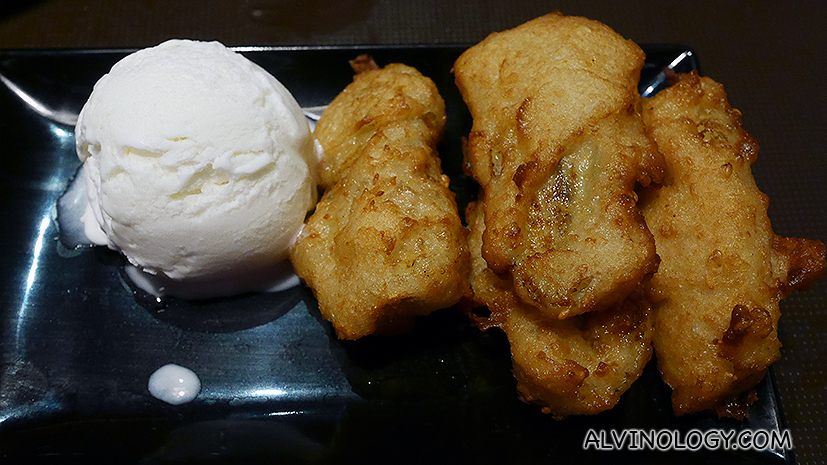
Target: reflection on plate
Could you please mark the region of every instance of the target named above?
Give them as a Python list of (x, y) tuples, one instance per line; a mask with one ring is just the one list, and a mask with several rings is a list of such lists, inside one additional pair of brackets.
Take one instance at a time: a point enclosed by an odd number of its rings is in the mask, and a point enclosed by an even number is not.
[[(3, 358), (0, 373), (0, 458), (20, 462), (47, 457), (63, 457), (68, 460), (129, 462), (286, 460), (312, 463), (366, 462), (545, 463), (552, 459), (629, 463), (791, 463), (793, 459), (787, 451), (626, 451), (583, 455), (585, 433), (630, 428), (685, 431), (695, 428), (784, 430), (785, 426), (771, 371), (759, 387), (759, 399), (745, 423), (719, 419), (707, 413), (674, 418), (667, 388), (652, 363), (614, 409), (596, 416), (558, 421), (517, 400), (506, 338), (498, 329), (480, 333), (452, 308), (421, 319), (413, 334), (391, 339), (337, 340), (328, 324), (321, 319), (311, 293), (305, 288), (196, 303), (171, 300), (162, 303), (131, 287), (122, 275), (123, 257), (103, 248), (68, 250), (59, 243), (54, 214), (55, 203), (80, 164), (74, 152), (73, 129), (66, 120), (82, 106), (95, 81), (129, 51), (0, 51), (0, 114), (4, 115), (0, 136), (5, 148), (0, 161), (0, 214), (3, 218), (0, 281), (0, 348)], [(305, 108), (325, 106), (353, 77), (347, 60), (370, 52), (380, 64), (398, 61), (414, 66), (434, 80), (445, 99), (449, 120), (440, 154), (461, 208), (476, 196), (476, 184), (462, 173), (461, 141), (472, 125), (449, 71), (464, 46), (439, 47), (404, 47), (283, 49), (240, 49), (283, 82)], [(146, 387), (151, 373), (169, 362), (193, 369), (203, 383), (200, 395), (190, 404), (171, 406), (152, 397)], [(663, 67), (685, 72), (698, 66), (692, 51), (683, 46), (644, 46), (648, 58), (639, 90), (648, 95), (667, 85)]]

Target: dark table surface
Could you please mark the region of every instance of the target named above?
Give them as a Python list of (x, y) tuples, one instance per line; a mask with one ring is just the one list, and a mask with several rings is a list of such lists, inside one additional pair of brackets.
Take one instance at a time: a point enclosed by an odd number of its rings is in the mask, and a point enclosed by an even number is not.
[[(199, 0), (164, 1), (50, 0), (39, 1), (5, 0), (0, 5), (0, 48), (128, 48), (149, 46), (174, 37), (221, 41), (230, 46), (278, 45), (461, 44), (477, 42), (493, 31), (506, 29), (553, 10), (598, 19), (637, 43), (676, 43), (692, 46), (700, 59), (702, 73), (723, 83), (733, 106), (743, 111), (745, 128), (758, 140), (762, 150), (754, 169), (759, 186), (771, 197), (770, 216), (777, 234), (815, 238), (827, 241), (827, 215), (823, 183), (827, 176), (825, 116), (827, 109), (827, 89), (822, 80), (827, 67), (827, 35), (824, 31), (827, 2), (678, 2), (644, 1), (605, 2), (559, 1), (361, 0), (249, 0), (204, 2)], [(823, 280), (807, 293), (795, 294), (782, 303), (781, 336), (783, 359), (774, 366), (786, 418), (793, 436), (796, 458), (801, 463), (820, 463), (827, 454), (827, 383), (822, 360), (827, 359), (827, 280)], [(786, 176), (775, 175), (781, 165)]]

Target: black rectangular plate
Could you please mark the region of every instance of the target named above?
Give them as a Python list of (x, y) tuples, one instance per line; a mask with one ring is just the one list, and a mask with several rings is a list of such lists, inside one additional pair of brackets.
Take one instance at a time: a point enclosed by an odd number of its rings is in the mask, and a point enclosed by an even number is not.
[[(171, 302), (161, 305), (132, 288), (122, 273), (123, 257), (102, 248), (69, 250), (60, 244), (54, 204), (80, 165), (74, 150), (73, 128), (46, 118), (36, 105), (77, 113), (99, 77), (131, 50), (0, 51), (0, 72), (16, 89), (0, 86), (0, 219), (0, 353), (0, 458), (6, 463), (54, 462), (167, 463), (191, 462), (238, 463), (285, 461), (292, 463), (541, 463), (559, 460), (602, 463), (793, 463), (791, 451), (583, 452), (586, 431), (631, 428), (686, 431), (697, 428), (784, 430), (785, 426), (772, 373), (759, 385), (759, 397), (747, 421), (720, 420), (708, 413), (675, 418), (669, 402), (670, 393), (652, 363), (613, 410), (594, 416), (556, 420), (517, 400), (507, 340), (500, 330), (477, 331), (453, 308), (422, 318), (412, 334), (391, 339), (368, 338), (358, 341), (338, 341), (320, 316), (311, 293), (302, 287), (275, 294), (251, 295), (199, 303)], [(462, 173), (461, 138), (467, 135), (472, 122), (453, 82), (451, 67), (465, 46), (421, 46), (417, 47), (243, 48), (239, 50), (276, 76), (306, 108), (326, 104), (353, 79), (348, 60), (369, 52), (380, 65), (404, 61), (433, 79), (445, 98), (449, 120), (440, 153), (461, 208), (477, 194), (474, 182)], [(174, 407), (152, 398), (146, 389), (150, 373), (168, 362), (186, 366), (199, 374), (203, 388), (197, 400)], [(640, 90), (647, 95), (667, 85), (661, 70), (668, 65), (681, 72), (699, 68), (693, 52), (685, 46), (649, 45)]]

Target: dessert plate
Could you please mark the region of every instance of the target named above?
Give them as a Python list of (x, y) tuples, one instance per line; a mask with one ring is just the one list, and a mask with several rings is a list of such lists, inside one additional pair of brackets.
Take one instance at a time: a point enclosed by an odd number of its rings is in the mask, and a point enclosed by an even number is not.
[[(657, 450), (583, 451), (588, 433), (628, 429), (686, 432), (697, 429), (782, 431), (786, 429), (772, 370), (761, 384), (748, 421), (721, 420), (707, 413), (675, 418), (669, 402), (670, 391), (652, 363), (615, 408), (600, 415), (557, 420), (518, 400), (506, 338), (500, 330), (477, 331), (457, 309), (447, 309), (421, 319), (412, 334), (390, 339), (337, 340), (328, 323), (321, 319), (311, 292), (306, 288), (201, 302), (159, 301), (134, 288), (124, 276), (122, 256), (102, 248), (69, 249), (61, 244), (54, 206), (81, 164), (75, 154), (72, 121), (98, 79), (131, 50), (0, 51), (0, 139), (3, 145), (0, 161), (0, 264), (0, 457), (8, 464), (34, 461), (139, 463), (287, 461), (293, 463), (533, 463), (554, 461), (637, 463), (793, 463), (788, 450)], [(378, 63), (405, 62), (433, 78), (446, 101), (448, 125), (439, 151), (461, 208), (477, 195), (475, 183), (462, 172), (462, 138), (468, 134), (472, 122), (453, 82), (452, 64), (466, 46), (291, 48), (246, 47), (237, 49), (275, 75), (309, 111), (327, 104), (353, 79), (348, 60), (368, 52)], [(194, 402), (173, 406), (151, 397), (146, 385), (153, 371), (170, 362), (186, 367), (198, 375), (202, 388)], [(683, 46), (649, 45), (639, 91), (648, 96), (669, 84), (664, 67), (680, 72), (699, 68), (693, 50)]]

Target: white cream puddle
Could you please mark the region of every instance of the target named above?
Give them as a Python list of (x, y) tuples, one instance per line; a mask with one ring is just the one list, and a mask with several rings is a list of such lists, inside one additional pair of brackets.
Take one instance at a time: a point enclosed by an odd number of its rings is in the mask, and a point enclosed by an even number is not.
[(201, 382), (197, 375), (190, 369), (174, 364), (167, 364), (158, 369), (150, 376), (148, 384), (148, 390), (153, 397), (173, 405), (178, 405), (189, 402), (195, 399), (200, 391), (201, 387)]
[(72, 249), (84, 246), (89, 246), (93, 245), (92, 241), (88, 238), (84, 230), (84, 225), (81, 219), (88, 205), (88, 200), (86, 190), (86, 183), (82, 166), (62, 196), (58, 199), (57, 210), (57, 217), (60, 233), (61, 240), (67, 248)]

